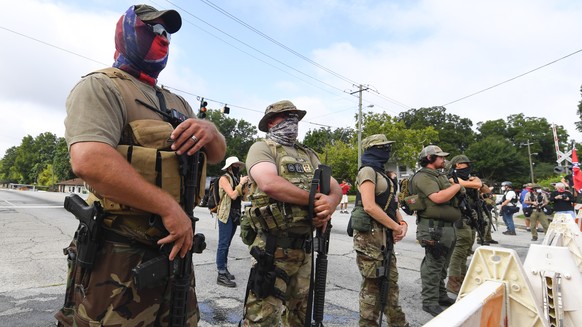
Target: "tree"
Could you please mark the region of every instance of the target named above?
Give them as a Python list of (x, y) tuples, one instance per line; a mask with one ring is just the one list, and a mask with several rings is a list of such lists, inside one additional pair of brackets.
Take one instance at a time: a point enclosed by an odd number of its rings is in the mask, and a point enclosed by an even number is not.
[(72, 168), (70, 164), (70, 157), (65, 139), (61, 137), (57, 139), (53, 165), (54, 170), (53, 171), (55, 175), (55, 179), (57, 182), (70, 179), (75, 178)]
[(427, 108), (413, 109), (400, 113), (399, 119), (404, 122), (406, 128), (417, 130), (426, 128), (432, 126), (438, 133), (436, 138), (427, 140), (428, 144), (435, 144), (442, 148), (444, 152), (449, 152), (452, 156), (463, 153), (475, 139), (475, 134), (472, 128), (473, 124), (471, 120), (466, 118), (462, 118), (457, 115), (446, 113), (446, 108), (441, 106)]
[(0, 180), (5, 181), (12, 182), (14, 183), (18, 181), (18, 177), (12, 173), (11, 169), (14, 165), (15, 162), (18, 155), (18, 147), (14, 146), (7, 149), (4, 156), (0, 162)]
[(339, 141), (346, 143), (350, 142), (354, 134), (353, 129), (349, 128), (338, 128), (333, 131), (329, 128), (322, 127), (315, 130), (309, 130), (306, 134), (304, 138), (302, 143), (306, 146), (310, 148), (319, 153), (323, 153), (324, 149), (327, 145), (332, 144)]
[(526, 159), (519, 155), (515, 146), (508, 140), (501, 136), (497, 136), (493, 135), (471, 144), (465, 153), (473, 162), (473, 170), (480, 177), (493, 182), (501, 182), (505, 180), (511, 181), (516, 185), (527, 182), (529, 174), (529, 167)]
[[(207, 119), (215, 124), (220, 132), (224, 135), (227, 146), (226, 157), (233, 156), (237, 156), (240, 160), (244, 162), (249, 149), (255, 141), (257, 133), (256, 127), (244, 120), (238, 120), (229, 117), (217, 110), (207, 110)], [(222, 167), (221, 163), (216, 165), (208, 165), (207, 170), (207, 176), (218, 176)]]
[(439, 133), (431, 126), (418, 127), (413, 129), (407, 128), (404, 121), (398, 118), (390, 116), (384, 112), (380, 114), (369, 112), (363, 115), (363, 126), (362, 138), (375, 134), (385, 134), (388, 139), (395, 142), (392, 146), (392, 158), (400, 163), (410, 167), (415, 167), (418, 160), (418, 155), (423, 147), (439, 140)]

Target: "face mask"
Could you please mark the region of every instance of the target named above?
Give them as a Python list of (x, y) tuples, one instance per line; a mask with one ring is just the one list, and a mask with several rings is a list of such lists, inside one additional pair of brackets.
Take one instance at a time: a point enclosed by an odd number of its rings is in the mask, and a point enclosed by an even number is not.
[(267, 138), (273, 139), (275, 141), (279, 143), (287, 146), (291, 146), (295, 144), (298, 134), (298, 117), (288, 117), (276, 125), (272, 127), (267, 134)]
[(239, 176), (240, 172), (240, 168), (235, 166), (231, 167), (231, 168), (233, 175), (238, 176)]
[(456, 169), (457, 176), (462, 179), (464, 180), (468, 180), (471, 172), (471, 168), (469, 167), (465, 167), (467, 168)]
[(361, 158), (362, 162), (362, 165), (366, 166), (370, 166), (382, 169), (384, 169), (384, 165), (390, 157), (390, 150), (383, 149), (375, 147), (372, 147), (364, 151)]

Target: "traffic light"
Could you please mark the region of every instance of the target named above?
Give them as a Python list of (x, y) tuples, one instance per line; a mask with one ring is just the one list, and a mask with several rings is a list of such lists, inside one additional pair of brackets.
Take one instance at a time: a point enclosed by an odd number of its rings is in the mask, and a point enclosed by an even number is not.
[(206, 118), (207, 106), (207, 102), (206, 102), (203, 97), (200, 102), (200, 108), (198, 116), (198, 118), (202, 119)]
[(225, 114), (229, 114), (230, 113), (230, 109), (227, 105), (226, 103), (223, 108), (222, 107), (221, 112)]

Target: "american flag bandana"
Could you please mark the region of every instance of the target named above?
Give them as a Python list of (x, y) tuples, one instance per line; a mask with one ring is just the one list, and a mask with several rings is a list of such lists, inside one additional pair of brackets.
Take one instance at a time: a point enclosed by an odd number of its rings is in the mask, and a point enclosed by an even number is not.
[(118, 68), (151, 85), (155, 85), (158, 75), (165, 67), (168, 59), (169, 41), (165, 38), (154, 33), (152, 27), (142, 21), (135, 13), (133, 5), (120, 17), (116, 27), (115, 41), (116, 51), (114, 57), (115, 61), (113, 67)]

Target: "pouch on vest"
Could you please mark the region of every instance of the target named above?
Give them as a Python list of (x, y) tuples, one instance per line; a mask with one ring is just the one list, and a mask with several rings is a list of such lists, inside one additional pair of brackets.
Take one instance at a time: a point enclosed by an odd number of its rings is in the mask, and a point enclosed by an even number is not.
[(134, 142), (133, 144), (140, 145), (147, 148), (162, 149), (169, 150), (173, 142), (170, 136), (174, 129), (170, 123), (168, 122), (156, 120), (143, 119), (130, 122), (129, 126), (131, 130)]
[(416, 194), (405, 197), (404, 200), (408, 208), (412, 211), (419, 211), (426, 210), (426, 206), (423, 200), (421, 199), (420, 198), (418, 194)]
[(370, 232), (372, 229), (372, 218), (364, 211), (363, 207), (356, 206), (353, 210), (350, 217), (351, 223), (351, 227), (355, 230), (361, 232)]
[(241, 226), (240, 236), (242, 240), (245, 245), (252, 245), (255, 240), (257, 233), (253, 226), (250, 215), (250, 208), (245, 208), (244, 213), (241, 218), (241, 222), (240, 226)]

